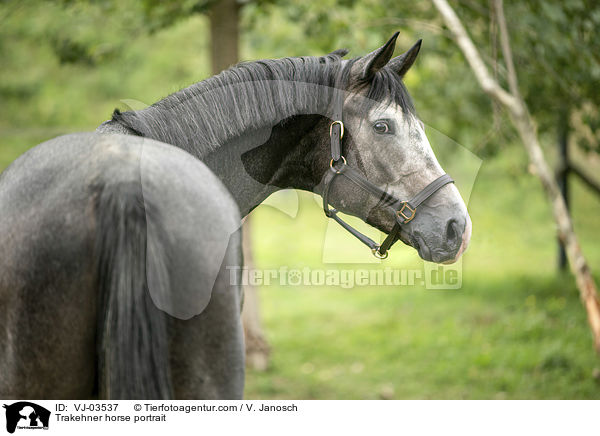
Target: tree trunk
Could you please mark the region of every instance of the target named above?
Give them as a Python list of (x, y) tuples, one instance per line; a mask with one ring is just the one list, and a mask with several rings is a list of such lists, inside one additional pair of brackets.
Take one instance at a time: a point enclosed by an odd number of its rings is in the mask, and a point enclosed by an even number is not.
[[(239, 56), (239, 12), (240, 6), (237, 0), (219, 0), (209, 11), (211, 38), (211, 61), (213, 74), (217, 74), (238, 62)], [(242, 313), (242, 319), (245, 335), (247, 365), (257, 370), (263, 370), (267, 369), (270, 349), (264, 335), (260, 316), (258, 288), (247, 284), (244, 288), (244, 303)], [(253, 261), (250, 220), (248, 216), (242, 227), (243, 243), (243, 254), (245, 267), (253, 268)]]
[(211, 62), (213, 74), (217, 74), (238, 62), (239, 56), (239, 10), (240, 6), (237, 0), (220, 0), (213, 5), (209, 12), (211, 39)]
[(565, 247), (571, 270), (575, 276), (581, 299), (585, 307), (596, 350), (600, 354), (600, 303), (596, 285), (573, 228), (572, 220), (554, 175), (546, 161), (539, 143), (535, 124), (519, 91), (503, 9), (502, 0), (492, 0), (498, 20), (502, 49), (507, 68), (510, 93), (508, 92), (492, 77), (460, 20), (446, 0), (431, 0), (439, 11), (470, 66), (483, 90), (506, 108), (534, 167), (552, 207), (553, 216), (557, 225), (558, 235)]
[[(567, 209), (569, 209), (569, 166), (568, 143), (568, 111), (562, 109), (559, 115), (558, 139), (559, 157), (559, 166), (557, 176), (559, 188)], [(560, 271), (565, 271), (567, 267), (567, 258), (564, 244), (560, 238), (558, 238), (558, 267)]]

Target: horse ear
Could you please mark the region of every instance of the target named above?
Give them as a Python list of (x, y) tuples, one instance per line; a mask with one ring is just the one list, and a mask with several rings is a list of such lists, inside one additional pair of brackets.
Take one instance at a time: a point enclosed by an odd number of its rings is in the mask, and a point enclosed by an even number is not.
[(392, 57), (395, 47), (396, 40), (400, 32), (396, 32), (386, 44), (358, 60), (353, 66), (359, 79), (364, 80), (370, 79), (373, 75), (387, 64)]
[(403, 77), (413, 64), (417, 57), (422, 43), (422, 39), (419, 39), (410, 49), (401, 55), (394, 58), (389, 62), (389, 67), (395, 71), (399, 75)]
[(350, 50), (346, 49), (338, 49), (333, 51), (328, 55), (336, 55), (342, 58), (348, 54)]

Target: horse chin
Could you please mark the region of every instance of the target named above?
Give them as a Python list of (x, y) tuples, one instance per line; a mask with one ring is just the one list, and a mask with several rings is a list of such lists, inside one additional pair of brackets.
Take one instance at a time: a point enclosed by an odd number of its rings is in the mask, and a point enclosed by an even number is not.
[(410, 243), (409, 245), (413, 247), (417, 252), (422, 259), (426, 261), (433, 262), (432, 252), (427, 245), (421, 236), (417, 235), (410, 235)]

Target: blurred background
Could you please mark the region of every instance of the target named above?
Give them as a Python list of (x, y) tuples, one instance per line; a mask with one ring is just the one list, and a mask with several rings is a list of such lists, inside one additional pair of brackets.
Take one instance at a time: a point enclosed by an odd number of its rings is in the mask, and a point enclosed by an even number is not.
[[(118, 107), (138, 109), (242, 60), (324, 54), (339, 48), (350, 48), (350, 56), (366, 55), (400, 29), (397, 55), (423, 37), (422, 53), (405, 80), (433, 144), (451, 139), (483, 160), (474, 185), (460, 187), (470, 192), (469, 208), (474, 228), (471, 244), (462, 261), (462, 289), (437, 291), (418, 286), (297, 287), (274, 284), (257, 289), (259, 299), (249, 322), (257, 324), (260, 348), (270, 351), (261, 362), (248, 368), (246, 398), (340, 399), (439, 398), (600, 398), (600, 368), (573, 278), (561, 264), (550, 207), (505, 112), (484, 96), (431, 3), (396, 0), (233, 0), (213, 1), (11, 0), (0, 2), (0, 171), (19, 155), (41, 142), (64, 133), (93, 130)], [(568, 181), (569, 200), (577, 234), (594, 273), (600, 268), (600, 145), (599, 88), (600, 78), (600, 3), (583, 0), (549, 1), (525, 0), (504, 5), (521, 89), (536, 122), (545, 151), (563, 184)], [(386, 263), (324, 263), (324, 240), (332, 237), (344, 253), (367, 250), (346, 233), (330, 230), (319, 205), (309, 193), (299, 193), (292, 217), (277, 208), (262, 206), (253, 212), (246, 243), (256, 268), (424, 268), (415, 251), (397, 244)], [(505, 84), (495, 15), (487, 0), (451, 1), (496, 77)]]

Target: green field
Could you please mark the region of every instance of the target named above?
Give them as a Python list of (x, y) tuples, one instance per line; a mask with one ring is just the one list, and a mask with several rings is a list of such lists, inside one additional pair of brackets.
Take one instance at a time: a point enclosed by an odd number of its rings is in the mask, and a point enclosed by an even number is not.
[[(510, 152), (482, 165), (469, 205), (474, 231), (470, 247), (463, 259), (462, 288), (458, 290), (429, 290), (418, 286), (384, 287), (356, 286), (350, 289), (321, 286), (263, 286), (260, 292), (267, 337), (273, 349), (270, 366), (266, 372), (248, 371), (246, 397), (304, 399), (441, 398), (600, 398), (600, 363), (594, 352), (585, 317), (572, 277), (558, 274), (555, 267), (556, 246), (550, 212), (536, 179), (522, 170), (524, 159), (520, 149), (513, 147)], [(318, 205), (309, 194), (301, 193), (297, 217), (293, 218), (270, 206), (262, 206), (253, 213), (253, 235), (257, 269), (324, 268), (422, 268), (422, 263), (411, 249), (398, 245), (392, 251), (390, 259), (381, 264), (334, 264), (321, 262), (324, 242), (328, 223)], [(573, 183), (573, 207), (576, 227), (592, 268), (600, 266), (600, 254), (597, 218), (600, 214), (600, 200), (578, 183)], [(2, 167), (43, 137), (35, 131), (28, 135), (4, 137), (0, 145)], [(342, 250), (368, 251), (346, 233), (337, 231), (328, 234)]]
[[(518, 148), (512, 148), (510, 154), (483, 164), (469, 204), (474, 230), (470, 247), (463, 259), (463, 289), (438, 291), (415, 287), (357, 287), (353, 289), (280, 287), (274, 285), (262, 288), (261, 295), (267, 335), (273, 347), (272, 364), (267, 373), (248, 372), (247, 398), (337, 398), (360, 399), (385, 398), (538, 398), (600, 398), (599, 362), (593, 350), (591, 337), (572, 277), (558, 274), (555, 267), (556, 246), (550, 212), (535, 177), (518, 171), (525, 159)], [(325, 221), (317, 204), (311, 200), (301, 202), (298, 217), (293, 220), (275, 209), (264, 207), (256, 211), (254, 234), (259, 268), (272, 268), (284, 264), (301, 268), (307, 265), (317, 269)], [(600, 254), (597, 218), (600, 214), (600, 200), (574, 182), (574, 212), (576, 227), (592, 268), (600, 266)], [(387, 262), (399, 267), (415, 268), (421, 262), (409, 248), (396, 246)], [(342, 234), (356, 250), (365, 250), (360, 244)]]

